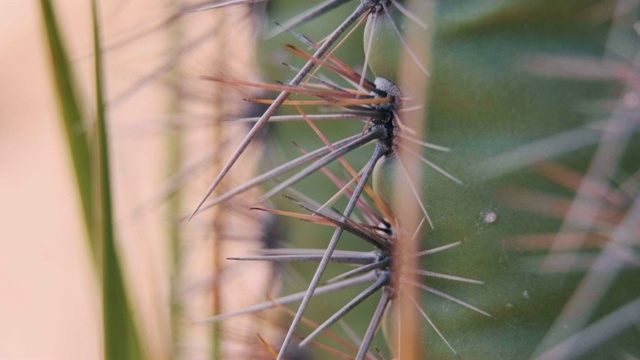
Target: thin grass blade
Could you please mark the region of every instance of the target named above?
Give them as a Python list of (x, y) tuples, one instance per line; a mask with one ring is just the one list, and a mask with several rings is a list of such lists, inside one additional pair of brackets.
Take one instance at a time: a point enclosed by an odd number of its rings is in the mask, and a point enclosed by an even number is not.
[(116, 249), (113, 213), (109, 151), (106, 120), (107, 114), (104, 89), (105, 89), (99, 13), (99, 5), (97, 0), (92, 0), (93, 37), (95, 58), (96, 114), (96, 133), (97, 141), (96, 182), (98, 223), (96, 227), (96, 237), (102, 245), (102, 292), (104, 351), (105, 359), (144, 359), (142, 348), (130, 305), (120, 258)]
[[(67, 142), (74, 167), (76, 182), (81, 202), (85, 227), (89, 233), (93, 227), (92, 202), (92, 191), (93, 175), (91, 169), (91, 155), (88, 134), (86, 130), (86, 114), (81, 105), (83, 101), (78, 94), (78, 88), (75, 77), (70, 64), (70, 60), (63, 37), (59, 27), (53, 4), (50, 0), (40, 0), (40, 6), (48, 48), (51, 58), (52, 72), (57, 98)], [(98, 244), (90, 234), (87, 238), (95, 262), (97, 262), (98, 252)]]

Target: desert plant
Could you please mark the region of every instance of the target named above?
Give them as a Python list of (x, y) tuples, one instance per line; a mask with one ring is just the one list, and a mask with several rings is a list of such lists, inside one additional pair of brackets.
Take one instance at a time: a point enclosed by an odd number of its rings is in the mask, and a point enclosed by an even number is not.
[[(333, 233), (305, 230), (299, 222), (291, 222), (287, 243), (297, 249), (262, 249), (257, 256), (234, 255), (235, 261), (269, 261), (273, 263), (317, 263), (311, 268), (294, 265), (306, 278), (305, 290), (225, 314), (214, 308), (212, 322), (301, 301), (281, 340), (261, 333), (257, 344), (278, 359), (305, 357), (294, 350), (316, 346), (319, 350), (347, 358), (375, 358), (374, 348), (385, 358), (546, 359), (637, 357), (638, 270), (637, 152), (637, 34), (634, 27), (638, 9), (633, 1), (492, 1), (473, 3), (367, 0), (328, 0), (273, 28), (269, 35), (297, 42), (284, 48), (296, 58), (282, 68), (296, 72), (286, 85), (207, 73), (201, 79), (225, 88), (279, 92), (273, 100), (250, 95), (251, 102), (268, 105), (262, 115), (235, 120), (255, 124), (218, 170), (208, 191), (188, 218), (201, 219), (207, 213), (249, 208), (251, 199), (228, 205), (257, 187), (276, 182), (258, 201), (253, 210), (305, 221), (331, 229)], [(266, 169), (260, 176), (229, 186), (232, 168), (270, 122), (277, 149), (283, 150), (292, 140), (296, 143), (292, 159)], [(352, 341), (331, 347), (317, 343), (319, 335), (353, 311), (352, 329), (342, 329), (337, 336)], [(260, 1), (213, 1), (179, 8), (169, 19), (187, 16), (185, 9), (214, 12), (231, 5), (243, 7)], [(323, 294), (367, 284), (371, 286), (333, 299), (346, 305), (325, 315), (317, 303)], [(291, 1), (268, 1), (273, 17), (293, 9)], [(364, 32), (364, 39), (344, 50), (342, 35)], [(330, 32), (318, 17), (333, 14), (336, 29)], [(298, 334), (313, 319), (321, 319), (308, 336)], [(383, 321), (388, 344), (375, 334)], [(378, 307), (372, 308), (366, 299), (378, 296)], [(364, 66), (356, 71), (349, 65), (355, 59)], [(292, 203), (309, 213), (302, 215), (291, 208)], [(283, 180), (284, 175), (304, 165), (303, 169)], [(273, 58), (263, 44), (263, 59)], [(295, 286), (284, 281), (284, 288), (293, 293)], [(226, 337), (214, 337), (218, 349)], [(330, 113), (315, 113), (319, 107), (331, 109)], [(290, 199), (272, 198), (283, 191)], [(276, 116), (288, 106), (294, 112)], [(337, 277), (324, 284), (326, 273)], [(261, 204), (271, 197), (274, 205)]]
[[(465, 182), (462, 188), (431, 170), (425, 169), (423, 188), (427, 195), (426, 208), (438, 213), (428, 240), (433, 244), (443, 244), (454, 239), (464, 239), (461, 254), (449, 259), (429, 262), (429, 270), (447, 272), (466, 269), (468, 276), (486, 281), (482, 290), (454, 290), (450, 284), (442, 285), (447, 289), (477, 300), (481, 308), (492, 314), (491, 318), (471, 317), (436, 300), (429, 302), (428, 308), (443, 306), (447, 310), (433, 315), (437, 322), (442, 322), (454, 329), (449, 341), (462, 357), (491, 358), (526, 358), (540, 354), (577, 330), (576, 326), (552, 336), (547, 333), (580, 282), (583, 272), (545, 273), (541, 264), (531, 263), (531, 254), (506, 247), (502, 240), (533, 231), (555, 233), (560, 231), (558, 222), (544, 220), (501, 205), (493, 196), (495, 190), (514, 186), (544, 188), (551, 192), (558, 191), (548, 184), (544, 185), (528, 167), (552, 156), (576, 169), (592, 162), (594, 154), (592, 144), (597, 144), (602, 137), (580, 130), (563, 133), (590, 121), (592, 115), (579, 110), (577, 104), (589, 98), (609, 98), (619, 96), (615, 82), (626, 79), (599, 78), (597, 82), (587, 75), (543, 77), (531, 70), (531, 65), (561, 54), (571, 54), (576, 67), (602, 57), (607, 34), (613, 38), (633, 28), (625, 17), (634, 18), (628, 12), (614, 13), (615, 7), (600, 2), (584, 3), (541, 4), (494, 2), (480, 5), (438, 4), (434, 45), (432, 51), (434, 61), (429, 99), (428, 139), (448, 145), (454, 150), (453, 155), (441, 160)], [(395, 54), (399, 40), (392, 41), (395, 26), (389, 21), (381, 26), (384, 36), (375, 35), (365, 40), (365, 47), (378, 53), (370, 57), (374, 70), (391, 77), (399, 59)], [(605, 343), (598, 351), (591, 351), (589, 356), (598, 357), (632, 338), (630, 330), (623, 334), (601, 340)], [(434, 336), (427, 336), (429, 351), (436, 356), (445, 356), (450, 350)], [(612, 275), (622, 288), (633, 288), (633, 275)], [(600, 305), (621, 300), (619, 290), (612, 288)], [(619, 156), (634, 153), (626, 137)], [(381, 3), (378, 9), (384, 20), (389, 12)], [(624, 296), (629, 302), (638, 296), (633, 290)], [(392, 160), (389, 174), (400, 173)], [(626, 172), (635, 173), (637, 164), (629, 164)], [(585, 312), (580, 317), (583, 326), (589, 315)], [(556, 135), (557, 141), (541, 140)], [(633, 135), (635, 127), (626, 122)], [(380, 60), (392, 62), (378, 66)], [(632, 349), (631, 343), (627, 342), (626, 349)], [(609, 171), (619, 171), (615, 165)], [(634, 50), (638, 41), (632, 40)]]

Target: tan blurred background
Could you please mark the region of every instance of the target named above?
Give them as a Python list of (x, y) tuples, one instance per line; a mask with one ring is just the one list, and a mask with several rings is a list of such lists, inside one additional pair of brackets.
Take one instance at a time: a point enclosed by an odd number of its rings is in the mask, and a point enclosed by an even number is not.
[[(100, 353), (100, 325), (95, 284), (92, 283), (89, 259), (84, 247), (83, 229), (68, 155), (53, 96), (48, 60), (43, 40), (37, 1), (6, 0), (0, 2), (0, 193), (0, 221), (2, 228), (0, 239), (0, 359), (96, 359)], [(63, 15), (80, 28), (88, 26), (85, 1), (68, 1)], [(87, 40), (85, 31), (74, 31), (71, 38), (76, 47)]]
[[(70, 158), (58, 115), (37, 0), (2, 0), (0, 6), (0, 221), (2, 228), (0, 238), (0, 359), (98, 359), (102, 357), (99, 284), (96, 280), (87, 250)], [(146, 127), (166, 113), (167, 85), (153, 79), (154, 86), (141, 89), (111, 110), (112, 149), (117, 213), (116, 220), (129, 283), (134, 289), (136, 313), (140, 319), (147, 350), (152, 358), (166, 358), (172, 352), (167, 346), (171, 335), (168, 331), (169, 288), (167, 262), (166, 229), (171, 222), (163, 212), (153, 210), (131, 215), (144, 203), (153, 198), (167, 173), (163, 165), (166, 141), (155, 126)], [(162, 66), (167, 54), (166, 33), (160, 33), (109, 54), (107, 67), (110, 98), (129, 90), (152, 69)], [(91, 31), (89, 2), (81, 0), (54, 1), (63, 26), (74, 65), (81, 73), (79, 80), (86, 99), (91, 99)], [(149, 0), (133, 2), (115, 0), (104, 2), (102, 10), (106, 39), (123, 38), (167, 15), (167, 8)], [(193, 278), (210, 273), (210, 250), (203, 255), (197, 251), (184, 254), (188, 264), (182, 273)], [(185, 358), (198, 358), (207, 342), (206, 335), (195, 335), (183, 344)], [(195, 156), (211, 138), (211, 133), (203, 138), (203, 134), (189, 134), (187, 156)], [(212, 180), (210, 175), (199, 177), (193, 184), (193, 197), (186, 202), (190, 208)], [(194, 59), (187, 67), (194, 74), (208, 74), (213, 58)], [(209, 313), (209, 295), (197, 300), (187, 315), (197, 318)], [(187, 246), (192, 249), (211, 243), (211, 234), (193, 230), (196, 235)], [(242, 44), (250, 36), (239, 32), (233, 41)], [(244, 63), (236, 57), (236, 65)], [(211, 17), (204, 24), (211, 24)]]

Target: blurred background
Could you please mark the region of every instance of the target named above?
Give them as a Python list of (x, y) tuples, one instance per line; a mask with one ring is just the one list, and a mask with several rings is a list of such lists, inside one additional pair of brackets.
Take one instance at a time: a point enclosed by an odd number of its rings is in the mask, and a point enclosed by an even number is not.
[[(474, 355), (503, 345), (516, 354), (532, 353), (555, 321), (604, 246), (614, 229), (638, 229), (619, 222), (637, 201), (638, 168), (637, 109), (638, 1), (594, 0), (551, 6), (552, 2), (495, 0), (484, 3), (446, 3), (438, 8), (428, 139), (457, 151), (430, 157), (470, 185), (462, 188), (432, 171), (425, 178), (438, 229), (429, 233), (429, 247), (466, 240), (456, 256), (429, 260), (430, 269), (488, 281), (482, 290), (435, 283), (513, 320), (501, 327), (469, 315), (468, 309), (449, 310), (451, 303), (435, 298), (441, 323), (450, 324), (449, 337)], [(245, 89), (224, 87), (198, 79), (201, 74), (264, 82), (292, 78), (279, 62), (301, 63), (280, 51), (284, 43), (295, 42), (289, 34), (259, 45), (256, 56), (255, 34), (272, 25), (261, 16), (263, 8), (234, 7), (186, 16), (178, 1), (102, 1), (102, 19), (106, 65), (117, 244), (142, 345), (149, 358), (217, 358), (211, 350), (217, 330), (230, 342), (259, 344), (252, 324), (237, 322), (219, 327), (194, 324), (194, 320), (264, 300), (267, 293), (279, 289), (264, 265), (233, 267), (221, 254), (237, 254), (272, 245), (260, 238), (270, 221), (237, 209), (252, 202), (255, 192), (242, 197), (239, 206), (210, 211), (186, 224), (177, 221), (196, 205), (222, 164), (214, 159), (226, 159), (248, 129), (245, 124), (219, 126), (227, 117), (251, 113), (241, 98), (258, 96)], [(0, 343), (0, 359), (97, 359), (103, 357), (101, 290), (86, 235), (71, 159), (59, 115), (39, 3), (35, 1), (0, 0)], [(597, 246), (570, 250), (581, 260), (575, 268), (543, 272), (539, 261), (551, 250), (547, 237), (565, 230), (584, 231), (563, 223), (597, 223), (580, 212), (571, 220), (565, 207), (554, 213), (559, 197), (571, 201), (581, 188), (562, 186), (585, 177), (600, 146), (601, 125), (619, 112), (629, 117), (630, 141), (613, 157), (611, 173), (597, 172), (609, 189), (625, 183), (624, 205), (613, 223), (597, 229)], [(94, 112), (92, 26), (88, 1), (70, 0), (54, 2), (85, 108)], [(253, 146), (222, 187), (244, 182), (258, 171), (298, 154), (291, 139), (313, 146), (320, 142), (306, 125), (274, 126), (264, 141)], [(582, 324), (591, 324), (638, 297), (637, 262), (625, 265), (610, 291), (595, 295), (604, 304)], [(293, 246), (322, 247), (329, 232), (300, 226), (283, 230), (268, 240), (291, 239)], [(630, 360), (636, 355), (637, 324), (600, 350)], [(344, 9), (297, 29), (317, 40), (335, 27), (350, 9)], [(281, 23), (312, 3), (285, 0), (271, 4), (271, 17)], [(360, 31), (336, 54), (348, 64), (363, 64)], [(541, 175), (527, 166), (558, 154), (565, 176)], [(297, 189), (326, 200), (335, 189), (304, 181)], [(323, 126), (334, 137), (361, 132), (361, 124)], [(546, 146), (544, 140), (574, 130), (588, 135)], [(302, 276), (285, 284), (292, 289), (301, 289), (313, 268), (299, 268)], [(275, 345), (288, 321), (274, 322), (266, 316), (261, 319), (276, 325), (269, 342)], [(478, 217), (498, 211), (499, 226), (485, 226)], [(428, 348), (452, 356), (437, 337), (430, 335)], [(515, 196), (494, 197), (494, 192), (507, 187), (521, 189)], [(354, 324), (359, 332), (367, 325), (368, 306)], [(229, 358), (249, 358), (242, 351), (228, 345)], [(637, 254), (637, 236), (631, 236), (629, 255)], [(482, 172), (489, 179), (480, 179), (477, 164), (490, 158)], [(291, 202), (279, 200), (277, 208), (292, 209)], [(551, 343), (569, 335), (557, 329)], [(331, 312), (321, 304), (310, 313)], [(366, 157), (356, 154), (352, 163), (362, 163)], [(220, 275), (228, 269), (235, 282)], [(585, 146), (571, 148), (572, 140)], [(279, 140), (269, 144), (269, 135)]]
[[(234, 59), (235, 70), (252, 76), (247, 67), (252, 60), (252, 24), (245, 8), (232, 17), (233, 11), (201, 16), (173, 33), (164, 22), (178, 11), (174, 3), (112, 1), (101, 3), (107, 61), (111, 148), (117, 241), (135, 316), (147, 354), (158, 359), (168, 357), (172, 334), (168, 332), (172, 304), (181, 302), (174, 298), (189, 291), (193, 303), (187, 306), (183, 318), (200, 319), (210, 314), (211, 295), (209, 291), (201, 297), (189, 290), (172, 288), (171, 279), (180, 276), (205, 283), (199, 287), (212, 288), (205, 279), (211, 276), (212, 232), (203, 230), (203, 222), (195, 224), (186, 232), (190, 238), (177, 247), (186, 260), (178, 275), (172, 266), (172, 232), (183, 214), (169, 213), (161, 205), (174, 188), (182, 188), (181, 184), (168, 184), (167, 178), (181, 171), (168, 165), (172, 152), (166, 150), (172, 134), (170, 121), (180, 122), (183, 110), (211, 118), (207, 100), (217, 90), (206, 86), (196, 77), (208, 73), (217, 60), (212, 52)], [(102, 321), (99, 279), (89, 251), (71, 160), (55, 96), (53, 78), (39, 1), (10, 1), (0, 2), (0, 78), (0, 164), (3, 170), (0, 179), (0, 213), (3, 228), (0, 249), (0, 359), (97, 359), (102, 357)], [(94, 110), (92, 29), (89, 2), (74, 0), (54, 3), (78, 82), (83, 108)], [(214, 136), (210, 122), (202, 121), (205, 130), (188, 132), (188, 144), (176, 151), (201, 160), (204, 152), (210, 155)], [(237, 47), (220, 53), (221, 41), (230, 39), (221, 30), (225, 16), (248, 23), (234, 34)], [(207, 353), (207, 327), (199, 325), (181, 347), (196, 354)], [(188, 51), (172, 47), (171, 36), (196, 37), (201, 39), (190, 51), (189, 64), (180, 55)], [(212, 175), (200, 173), (192, 185), (193, 195), (188, 204), (193, 207), (208, 185)], [(180, 67), (187, 72), (180, 97), (166, 74)], [(172, 99), (187, 98), (182, 109), (170, 109)], [(229, 111), (218, 107), (219, 119)], [(185, 280), (181, 287), (198, 287)], [(232, 139), (234, 129), (225, 135)], [(228, 95), (239, 99), (232, 90)], [(186, 91), (200, 91), (196, 96)]]
[[(70, 159), (58, 117), (47, 50), (44, 41), (38, 2), (10, 0), (0, 2), (0, 79), (0, 168), (0, 215), (2, 226), (0, 239), (0, 359), (95, 359), (100, 357), (101, 351), (100, 335), (101, 331), (97, 286), (92, 276), (91, 263), (87, 253), (83, 224)], [(90, 19), (86, 16), (89, 10), (87, 1), (67, 1), (60, 8), (66, 21), (70, 44), (75, 49), (88, 51), (90, 47)]]

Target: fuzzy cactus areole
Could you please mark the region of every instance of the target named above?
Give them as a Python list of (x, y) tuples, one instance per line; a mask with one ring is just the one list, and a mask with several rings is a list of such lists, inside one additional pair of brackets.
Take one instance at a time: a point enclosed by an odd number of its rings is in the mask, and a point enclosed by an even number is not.
[(395, 137), (399, 134), (399, 130), (396, 117), (400, 108), (402, 100), (402, 95), (398, 86), (391, 81), (383, 77), (377, 77), (374, 82), (376, 89), (379, 93), (378, 96), (390, 96), (394, 98), (393, 102), (381, 105), (378, 110), (388, 115), (377, 121), (383, 122), (388, 131), (387, 144), (388, 151), (376, 164), (372, 177), (373, 188), (376, 194), (389, 206), (392, 204), (393, 180), (398, 169), (394, 165), (396, 157), (393, 144)]

